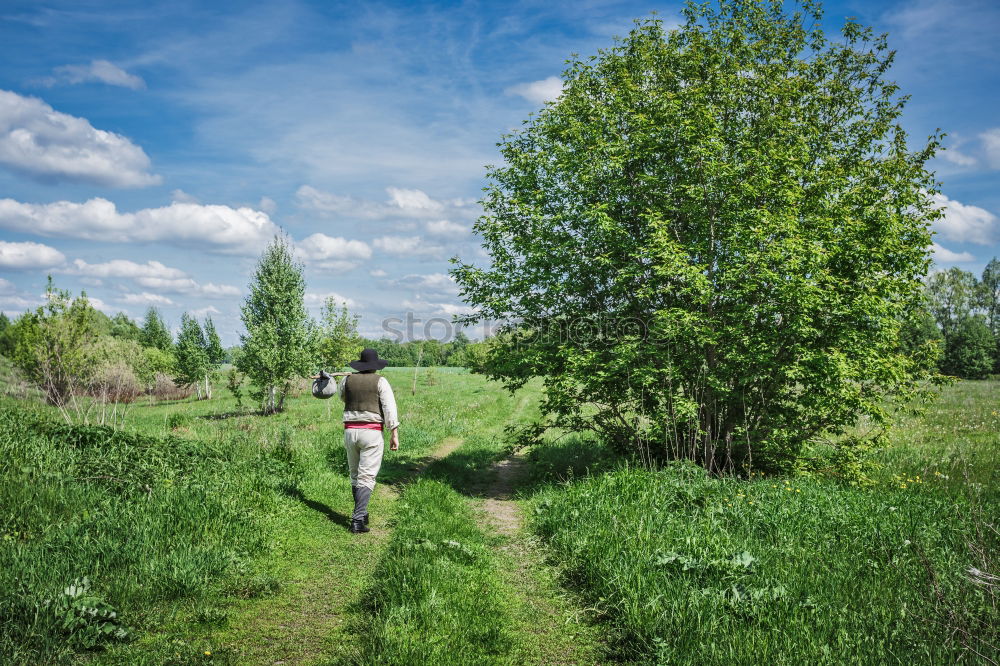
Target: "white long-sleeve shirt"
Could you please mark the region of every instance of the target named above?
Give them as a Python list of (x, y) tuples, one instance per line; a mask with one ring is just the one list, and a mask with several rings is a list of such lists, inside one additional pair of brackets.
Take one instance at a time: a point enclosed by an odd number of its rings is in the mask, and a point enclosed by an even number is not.
[[(397, 407), (392, 389), (388, 381), (384, 376), (380, 376), (376, 386), (382, 410), (382, 414), (366, 411), (360, 411), (344, 410), (343, 421), (383, 422), (383, 429), (393, 430), (398, 428), (399, 424)], [(341, 400), (345, 401), (344, 386), (347, 376), (337, 379), (337, 392)]]

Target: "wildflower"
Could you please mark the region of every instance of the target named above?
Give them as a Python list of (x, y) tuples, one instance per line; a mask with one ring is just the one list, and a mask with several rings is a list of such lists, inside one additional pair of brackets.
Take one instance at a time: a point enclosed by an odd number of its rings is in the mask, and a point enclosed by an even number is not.
[(209, 650), (205, 650), (207, 651), (204, 651), (205, 656), (211, 656), (211, 652)]

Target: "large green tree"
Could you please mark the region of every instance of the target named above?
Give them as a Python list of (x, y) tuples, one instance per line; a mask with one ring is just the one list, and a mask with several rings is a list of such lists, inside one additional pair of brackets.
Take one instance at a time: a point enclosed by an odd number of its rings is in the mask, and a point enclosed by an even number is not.
[(241, 337), (242, 349), (237, 360), (237, 368), (249, 378), (254, 387), (251, 395), (261, 402), (264, 412), (270, 414), (281, 410), (292, 379), (309, 374), (312, 357), (311, 328), (304, 302), (305, 283), (302, 266), (293, 260), (289, 242), (286, 238), (277, 236), (265, 250), (258, 263), (249, 288), (250, 292), (242, 308), (242, 319), (247, 332)]
[(687, 3), (683, 25), (667, 34), (660, 20), (642, 21), (624, 40), (590, 58), (574, 58), (565, 73), (562, 94), (500, 143), (503, 165), (490, 168), (483, 215), (476, 225), (491, 263), (484, 267), (461, 263), (452, 271), (467, 302), (477, 310), (463, 321), (508, 321), (492, 350), (488, 373), (516, 387), (535, 375), (544, 377), (546, 410), (557, 424), (576, 430), (597, 430), (621, 448), (694, 459), (714, 471), (789, 463), (810, 439), (838, 433), (864, 415), (886, 423), (886, 398), (911, 394), (927, 364), (900, 351), (901, 316), (919, 299), (929, 263), (930, 223), (940, 215), (931, 198), (939, 185), (924, 165), (940, 144), (936, 134), (912, 152), (899, 120), (906, 100), (886, 75), (894, 57), (886, 38), (849, 20), (837, 42), (823, 34), (821, 9), (811, 1), (790, 17), (779, 2), (724, 0), (717, 5)]

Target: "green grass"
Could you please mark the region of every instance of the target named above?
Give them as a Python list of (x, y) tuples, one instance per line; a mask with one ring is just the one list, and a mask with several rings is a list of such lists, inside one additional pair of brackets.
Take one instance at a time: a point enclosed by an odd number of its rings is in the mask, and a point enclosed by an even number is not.
[(511, 600), (497, 569), (497, 561), (488, 538), (477, 526), (471, 507), (457, 492), (439, 481), (423, 479), (408, 487), (400, 503), (396, 529), (374, 577), (376, 582), (366, 594), (369, 616), (359, 624), (358, 635), (364, 643), (356, 658), (356, 663), (405, 664), (481, 664), (508, 663), (517, 638), (512, 633)]
[[(759, 479), (748, 481), (709, 478), (697, 467), (677, 464), (655, 471), (618, 464), (605, 474), (608, 460), (593, 443), (576, 450), (572, 460), (559, 450), (538, 452), (539, 467), (564, 476), (568, 481), (542, 490), (533, 498), (535, 528), (546, 540), (553, 556), (567, 568), (567, 579), (601, 609), (621, 659), (667, 663), (729, 664), (778, 663), (940, 663), (975, 660), (964, 643), (995, 658), (1000, 620), (995, 596), (969, 579), (968, 568), (995, 562), (1000, 539), (986, 526), (1000, 507), (996, 484), (997, 436), (994, 383), (963, 383), (947, 389), (941, 401), (922, 417), (909, 417), (894, 436), (894, 446), (882, 454), (884, 480), (876, 487), (859, 489), (820, 479)], [(590, 468), (591, 475), (579, 478), (581, 468)]]
[[(284, 413), (266, 418), (236, 404), (221, 385), (212, 401), (136, 402), (121, 431), (66, 426), (28, 390), (0, 402), (0, 662), (57, 663), (83, 659), (107, 664), (224, 663), (551, 663), (571, 654), (584, 660), (681, 663), (932, 663), (976, 660), (966, 645), (984, 651), (997, 642), (997, 600), (966, 573), (972, 565), (996, 574), (998, 537), (987, 526), (998, 515), (999, 382), (965, 382), (949, 387), (922, 415), (902, 414), (870, 488), (850, 487), (821, 477), (741, 480), (707, 478), (698, 468), (676, 464), (657, 471), (630, 466), (593, 441), (568, 437), (531, 451), (532, 470), (521, 486), (522, 501), (555, 569), (527, 560), (523, 536), (499, 536), (477, 517), (478, 500), (470, 497), (515, 442), (507, 428), (537, 415), (537, 383), (512, 396), (488, 381), (458, 369), (421, 370), (411, 396), (412, 369), (387, 369), (401, 413), (401, 452), (387, 452), (372, 505), (372, 533), (353, 536), (345, 530), (351, 506), (338, 402), (313, 400), (303, 385)], [(602, 651), (574, 617), (595, 616), (605, 644)], [(575, 592), (555, 605), (554, 569)], [(449, 437), (463, 445), (443, 460), (431, 455)], [(72, 598), (64, 589), (85, 576), (90, 588)], [(593, 611), (585, 613), (572, 601), (578, 593)], [(573, 653), (574, 640), (588, 645)]]
[[(159, 611), (178, 599), (197, 600), (219, 595), (254, 596), (270, 591), (278, 584), (266, 569), (256, 566), (256, 558), (268, 549), (273, 532), (273, 517), (279, 489), (297, 480), (287, 439), (258, 442), (245, 437), (200, 442), (114, 431), (108, 428), (66, 426), (6, 403), (0, 404), (0, 454), (5, 462), (0, 489), (0, 614), (6, 618), (0, 629), (0, 653), (16, 663), (62, 660), (75, 651), (113, 643), (119, 628), (131, 639), (159, 625), (165, 618)], [(90, 587), (80, 598), (72, 598), (63, 591), (86, 577)]]
[[(209, 658), (215, 662), (271, 661), (290, 656), (305, 663), (337, 659), (350, 638), (342, 633), (381, 555), (395, 498), (388, 488), (377, 489), (371, 506), (374, 532), (362, 542), (345, 530), (351, 502), (337, 401), (315, 401), (303, 387), (284, 413), (266, 418), (238, 406), (222, 385), (215, 388), (215, 399), (134, 403), (120, 432), (60, 427), (58, 414), (32, 401), (3, 402), (0, 456), (11, 463), (0, 468), (0, 583), (0, 615), (7, 618), (0, 629), (0, 661), (65, 661), (82, 652), (108, 663), (182, 663)], [(437, 369), (431, 375), (419, 370), (415, 396), (411, 395), (412, 369), (387, 369), (400, 406), (402, 450), (386, 453), (380, 482), (395, 483), (414, 473), (446, 437), (469, 437), (474, 453), (455, 466), (456, 473), (472, 475), (504, 452), (502, 428), (521, 400), (460, 369)], [(83, 575), (90, 578), (92, 592), (117, 613), (113, 625), (128, 628), (128, 641), (100, 640), (107, 650), (93, 652), (89, 628), (63, 628), (56, 613), (41, 612), (47, 600), (61, 601), (64, 588)], [(301, 639), (292, 641), (281, 627), (294, 627)], [(82, 446), (77, 431), (91, 433)], [(320, 597), (313, 590), (339, 590)], [(55, 425), (35, 428), (38, 419)]]

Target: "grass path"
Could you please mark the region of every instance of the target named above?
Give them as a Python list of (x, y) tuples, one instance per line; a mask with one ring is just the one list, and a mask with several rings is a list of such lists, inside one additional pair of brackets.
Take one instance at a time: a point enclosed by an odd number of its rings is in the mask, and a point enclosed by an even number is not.
[(523, 523), (523, 507), (515, 498), (518, 487), (526, 478), (528, 466), (525, 451), (521, 450), (494, 465), (489, 479), (471, 489), (473, 494), (482, 496), (479, 514), (480, 528), (497, 534), (497, 552), (503, 563), (503, 577), (521, 606), (518, 631), (521, 642), (518, 663), (543, 664), (601, 664), (602, 645), (596, 627), (586, 620), (586, 610), (559, 584), (557, 572), (546, 561), (538, 539), (529, 534)]
[(379, 484), (372, 500), (370, 533), (355, 536), (347, 531), (352, 498), (342, 497), (337, 484), (325, 483), (323, 478), (312, 480), (297, 498), (300, 505), (287, 516), (287, 524), (282, 531), (289, 538), (282, 545), (277, 576), (284, 584), (279, 594), (239, 603), (229, 610), (229, 618), (223, 631), (205, 637), (214, 645), (218, 656), (231, 656), (235, 663), (270, 664), (315, 664), (338, 663), (348, 660), (357, 641), (352, 634), (351, 622), (363, 591), (371, 585), (371, 576), (391, 533), (391, 523), (403, 484), (417, 476), (431, 464), (455, 451), (462, 443), (461, 438), (449, 437), (441, 441), (432, 454), (421, 459), (392, 484)]

